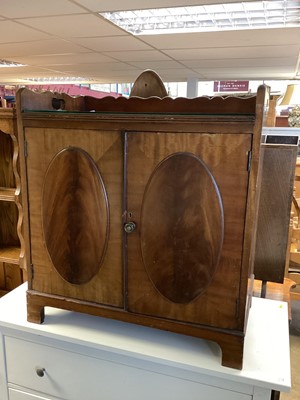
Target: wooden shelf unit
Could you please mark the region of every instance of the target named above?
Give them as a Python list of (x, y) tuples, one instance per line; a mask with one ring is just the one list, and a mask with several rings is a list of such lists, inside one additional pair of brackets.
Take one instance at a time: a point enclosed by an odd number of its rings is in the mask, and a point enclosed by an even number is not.
[(0, 296), (6, 293), (25, 281), (26, 277), (24, 258), (22, 231), (22, 211), (20, 193), (20, 179), (18, 169), (18, 165), (19, 149), (17, 140), (16, 117), (15, 109), (0, 108)]
[(0, 262), (4, 262), (8, 263), (15, 264), (19, 265), (20, 251), (20, 247), (16, 247), (10, 246), (12, 247), (6, 247), (0, 248)]
[(16, 189), (14, 188), (10, 188), (0, 187), (0, 201), (4, 201), (15, 202), (16, 200)]

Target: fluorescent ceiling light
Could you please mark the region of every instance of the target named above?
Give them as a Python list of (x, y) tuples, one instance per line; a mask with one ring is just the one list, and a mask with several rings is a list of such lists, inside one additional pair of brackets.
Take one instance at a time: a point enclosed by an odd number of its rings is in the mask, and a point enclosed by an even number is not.
[(80, 77), (37, 77), (35, 78), (25, 78), (24, 81), (26, 81), (29, 83), (41, 84), (46, 83), (72, 83), (89, 82), (93, 80), (91, 79)]
[(261, 1), (194, 6), (153, 9), (127, 11), (109, 12), (100, 13), (101, 16), (130, 33), (137, 35), (162, 34), (190, 32), (202, 32), (232, 30), (259, 29), (287, 27), (299, 27), (300, 23), (300, 4), (298, 0), (276, 0), (272, 1)]
[(0, 59), (0, 68), (3, 67), (21, 67), (26, 65), (15, 62), (1, 59)]

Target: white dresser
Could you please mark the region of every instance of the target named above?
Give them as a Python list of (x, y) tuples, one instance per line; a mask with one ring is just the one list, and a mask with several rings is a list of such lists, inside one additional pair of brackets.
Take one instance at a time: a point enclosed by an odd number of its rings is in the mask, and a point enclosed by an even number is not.
[(26, 319), (26, 289), (28, 285), (24, 284), (0, 299), (0, 400), (9, 400), (146, 400), (270, 400), (271, 390), (288, 391), (291, 385), (290, 378), (289, 340), (287, 304), (282, 302), (253, 298), (245, 344), (244, 361), (244, 369), (240, 371), (220, 366), (221, 354), (217, 345), (203, 340), (144, 327), (67, 311), (46, 308), (45, 322), (41, 325), (28, 323)]

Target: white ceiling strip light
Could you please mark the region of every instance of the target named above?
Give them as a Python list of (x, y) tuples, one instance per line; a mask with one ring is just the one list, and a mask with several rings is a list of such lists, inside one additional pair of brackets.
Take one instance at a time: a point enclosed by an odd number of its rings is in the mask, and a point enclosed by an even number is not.
[(198, 6), (166, 8), (128, 11), (110, 12), (99, 13), (102, 16), (123, 29), (135, 35), (165, 34), (189, 32), (202, 32), (232, 30), (259, 29), (287, 27), (300, 27), (300, 1), (294, 0), (286, 0), (276, 1), (261, 1), (219, 4)]
[(47, 83), (77, 83), (89, 81), (93, 81), (91, 79), (80, 77), (38, 77), (36, 78), (24, 78), (24, 81), (28, 81), (28, 83), (42, 83), (40, 84)]
[(0, 59), (0, 68), (3, 67), (21, 67), (26, 65), (15, 62), (2, 59)]

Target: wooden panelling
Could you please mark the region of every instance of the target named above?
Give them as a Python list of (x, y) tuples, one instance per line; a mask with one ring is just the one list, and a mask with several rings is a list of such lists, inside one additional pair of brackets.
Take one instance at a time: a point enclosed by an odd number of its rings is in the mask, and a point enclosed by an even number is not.
[(57, 154), (50, 164), (45, 175), (43, 193), (42, 208), (45, 243), (54, 267), (67, 282), (75, 284), (82, 284), (91, 280), (97, 273), (102, 263), (107, 246), (108, 236), (108, 205), (107, 196), (103, 182), (97, 166), (87, 153), (75, 147), (68, 147)]
[(263, 164), (258, 217), (258, 223), (256, 241), (256, 247), (254, 265), (254, 272), (256, 279), (273, 282), (282, 283), (284, 279), (287, 248), (288, 248), (288, 237), (290, 221), (290, 216), (296, 161), (298, 147), (294, 145), (263, 144)]

